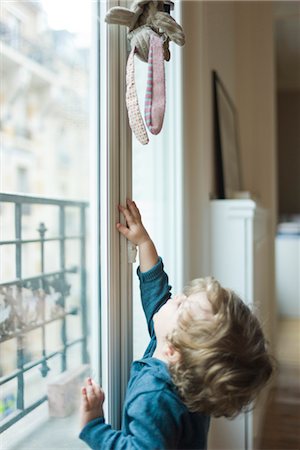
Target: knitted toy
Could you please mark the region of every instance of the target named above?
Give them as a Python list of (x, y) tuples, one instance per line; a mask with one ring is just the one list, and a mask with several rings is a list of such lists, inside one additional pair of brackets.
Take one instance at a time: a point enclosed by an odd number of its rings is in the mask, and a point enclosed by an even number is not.
[(130, 126), (139, 141), (143, 144), (147, 144), (149, 140), (139, 107), (135, 81), (134, 62), (134, 54), (143, 61), (148, 63), (148, 73), (145, 103), (145, 120), (147, 127), (152, 134), (158, 134), (162, 128), (165, 110), (165, 83), (164, 60), (170, 61), (169, 40), (173, 41), (180, 46), (184, 45), (185, 39), (182, 27), (168, 14), (175, 4), (170, 0), (163, 1), (134, 0), (130, 9), (119, 6), (111, 8), (106, 14), (105, 21), (110, 24), (124, 25), (128, 27), (128, 38), (131, 45), (131, 51), (128, 58), (126, 73), (126, 103)]

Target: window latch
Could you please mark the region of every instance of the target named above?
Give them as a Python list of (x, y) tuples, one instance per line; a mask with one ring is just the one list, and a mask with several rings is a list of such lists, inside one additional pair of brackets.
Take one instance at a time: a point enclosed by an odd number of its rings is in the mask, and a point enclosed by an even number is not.
[(128, 240), (127, 247), (128, 259), (128, 263), (132, 263), (136, 262), (137, 250), (137, 246), (129, 241)]

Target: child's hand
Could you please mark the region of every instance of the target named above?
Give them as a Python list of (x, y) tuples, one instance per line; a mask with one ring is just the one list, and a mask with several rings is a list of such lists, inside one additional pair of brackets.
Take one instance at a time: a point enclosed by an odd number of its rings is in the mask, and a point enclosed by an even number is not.
[(105, 399), (104, 393), (100, 386), (95, 383), (91, 378), (87, 378), (85, 386), (80, 389), (82, 394), (81, 399), (81, 426), (82, 428), (89, 422), (94, 419), (104, 416), (103, 408), (103, 404)]
[(121, 213), (122, 213), (126, 220), (127, 226), (117, 222), (117, 228), (122, 235), (123, 235), (130, 241), (134, 244), (139, 246), (146, 242), (151, 240), (147, 232), (142, 223), (141, 216), (139, 210), (134, 202), (130, 200), (127, 200), (127, 208), (119, 204), (119, 209)]

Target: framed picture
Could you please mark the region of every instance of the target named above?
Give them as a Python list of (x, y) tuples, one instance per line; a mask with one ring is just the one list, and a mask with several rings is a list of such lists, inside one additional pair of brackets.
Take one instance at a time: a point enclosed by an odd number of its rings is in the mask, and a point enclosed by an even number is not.
[(217, 189), (217, 197), (221, 199), (225, 199), (233, 198), (235, 193), (241, 191), (241, 176), (239, 154), (238, 124), (237, 111), (224, 85), (216, 71), (213, 71), (213, 88), (214, 110), (214, 133), (215, 143), (216, 165)]

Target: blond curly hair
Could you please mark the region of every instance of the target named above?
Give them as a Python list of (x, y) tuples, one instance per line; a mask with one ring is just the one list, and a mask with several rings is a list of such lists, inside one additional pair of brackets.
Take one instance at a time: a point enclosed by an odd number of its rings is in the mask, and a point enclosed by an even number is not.
[(180, 396), (190, 411), (201, 412), (217, 417), (223, 416), (232, 418), (245, 409), (253, 402), (262, 388), (269, 380), (273, 371), (272, 359), (268, 353), (263, 332), (258, 320), (247, 305), (231, 290), (222, 288), (215, 279), (209, 277), (194, 280), (184, 289), (184, 293), (187, 297), (192, 294), (204, 292), (212, 306), (212, 316), (204, 319), (198, 317), (194, 310), (183, 309), (178, 318), (178, 325), (167, 338), (173, 347), (180, 355), (178, 360), (169, 366), (172, 379), (178, 390)]

